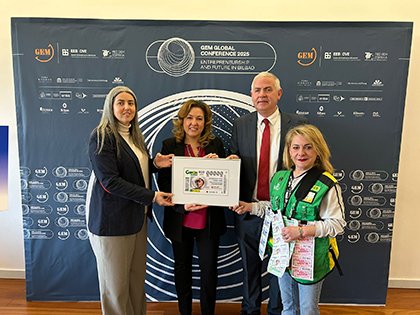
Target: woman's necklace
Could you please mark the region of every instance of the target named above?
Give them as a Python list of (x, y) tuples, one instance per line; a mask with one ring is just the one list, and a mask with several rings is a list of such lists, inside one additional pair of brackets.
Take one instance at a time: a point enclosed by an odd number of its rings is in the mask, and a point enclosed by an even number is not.
[[(191, 145), (187, 144), (186, 143), (187, 150), (189, 157), (193, 157), (194, 156), (193, 153), (191, 153), (190, 149)], [(200, 145), (198, 148), (198, 151), (197, 156), (198, 156), (200, 155), (201, 147)]]

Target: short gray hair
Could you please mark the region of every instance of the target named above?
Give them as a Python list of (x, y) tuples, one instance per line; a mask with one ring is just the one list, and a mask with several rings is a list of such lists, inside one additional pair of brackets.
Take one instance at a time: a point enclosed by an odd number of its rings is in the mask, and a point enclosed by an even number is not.
[(257, 78), (263, 78), (267, 77), (272, 78), (275, 80), (275, 87), (276, 91), (279, 91), (281, 88), (280, 81), (274, 74), (267, 72), (261, 72), (255, 76), (252, 82), (251, 86), (251, 90), (253, 90), (254, 82)]

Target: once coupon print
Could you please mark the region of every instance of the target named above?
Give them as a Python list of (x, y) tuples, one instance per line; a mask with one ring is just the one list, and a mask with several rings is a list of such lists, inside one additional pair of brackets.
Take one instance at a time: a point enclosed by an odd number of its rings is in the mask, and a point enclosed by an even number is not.
[(198, 169), (184, 168), (184, 193), (201, 194), (210, 194), (227, 195), (228, 193), (229, 170), (211, 169)]

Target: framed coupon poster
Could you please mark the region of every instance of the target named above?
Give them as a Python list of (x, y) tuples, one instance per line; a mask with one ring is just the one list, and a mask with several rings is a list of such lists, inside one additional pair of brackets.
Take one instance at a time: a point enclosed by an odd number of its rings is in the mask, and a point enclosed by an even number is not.
[(191, 157), (180, 157), (176, 156), (172, 158), (172, 191), (173, 195), (172, 199), (173, 203), (178, 204), (196, 203), (197, 204), (217, 206), (233, 206), (238, 204), (239, 200), (240, 160), (236, 159), (229, 160), (225, 159), (214, 159)]

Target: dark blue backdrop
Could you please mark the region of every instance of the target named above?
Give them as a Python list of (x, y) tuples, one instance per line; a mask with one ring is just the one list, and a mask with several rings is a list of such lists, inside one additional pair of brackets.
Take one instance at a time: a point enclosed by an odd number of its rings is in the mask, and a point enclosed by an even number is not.
[[(99, 122), (105, 95), (116, 85), (126, 85), (133, 89), (140, 101), (139, 122), (153, 156), (159, 152), (162, 140), (171, 135), (172, 119), (180, 105), (189, 98), (203, 99), (213, 109), (215, 134), (222, 138), (227, 150), (233, 119), (254, 110), (249, 95), (251, 79), (259, 71), (271, 71), (280, 78), (284, 92), (279, 104), (282, 110), (305, 116), (322, 130), (330, 146), (335, 173), (342, 186), (348, 224), (345, 233), (339, 236), (340, 262), (345, 275), (340, 278), (335, 271), (325, 281), (321, 302), (344, 303), (383, 304), (386, 298), (391, 240), (398, 172), (398, 163), (412, 31), (412, 23), (316, 23), (177, 21), (145, 21), (12, 18), (12, 41), (21, 172), (22, 204), (28, 300), (98, 300), (98, 287), (94, 257), (87, 239), (85, 213), (86, 186), (91, 172), (86, 150), (89, 133)], [(173, 275), (173, 260), (169, 242), (161, 231), (163, 210), (156, 206), (154, 210), (155, 220), (149, 227), (148, 261), (146, 286), (149, 301), (176, 300)], [(219, 270), (218, 301), (241, 301), (241, 261), (232, 226), (232, 215), (227, 211), (228, 233), (223, 236), (219, 253)], [(194, 297), (198, 298), (199, 277), (197, 263), (195, 259)], [(265, 276), (265, 299), (267, 293)]]

